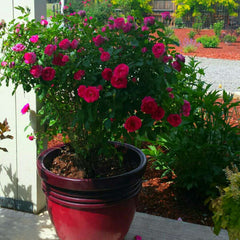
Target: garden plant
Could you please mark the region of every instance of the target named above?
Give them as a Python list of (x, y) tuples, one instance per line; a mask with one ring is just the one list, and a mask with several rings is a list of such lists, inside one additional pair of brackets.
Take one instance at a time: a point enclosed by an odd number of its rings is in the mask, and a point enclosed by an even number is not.
[[(5, 135), (7, 131), (8, 133), (10, 130), (7, 120), (6, 118), (3, 122), (0, 122), (0, 140), (9, 139), (13, 139), (13, 136), (11, 135)], [(5, 152), (7, 152), (7, 149), (4, 147), (0, 147), (0, 151), (1, 150)]]
[[(110, 161), (106, 163), (107, 158), (114, 155), (115, 151), (114, 147), (109, 144), (110, 139), (133, 143), (138, 135), (145, 135), (152, 138), (160, 131), (163, 125), (175, 127), (179, 126), (184, 118), (185, 104), (182, 93), (176, 94), (174, 99), (169, 96), (168, 88), (177, 82), (179, 77), (177, 77), (184, 67), (185, 58), (168, 47), (173, 41), (165, 36), (163, 23), (156, 21), (154, 17), (146, 17), (142, 22), (142, 26), (138, 26), (133, 17), (129, 16), (126, 21), (122, 18), (109, 18), (108, 24), (101, 28), (95, 27), (95, 18), (87, 17), (84, 10), (67, 16), (59, 14), (52, 18), (50, 23), (44, 18), (39, 22), (28, 19), (29, 12), (19, 6), (18, 8), (24, 14), (8, 24), (7, 28), (2, 29), (1, 36), (5, 37), (2, 49), (4, 56), (1, 61), (2, 83), (6, 82), (7, 86), (12, 82), (15, 92), (18, 86), (22, 86), (24, 91), (28, 92), (32, 90), (36, 93), (42, 107), (36, 113), (45, 127), (45, 132), (30, 132), (31, 139), (37, 138), (39, 143), (43, 137), (51, 138), (60, 132), (74, 150), (75, 154), (71, 155), (75, 163), (84, 173), (84, 177), (96, 177), (114, 174), (110, 170), (114, 164), (121, 169), (121, 156), (115, 163), (110, 157)], [(27, 102), (21, 113), (26, 113), (32, 108)], [(103, 171), (102, 167), (107, 164), (111, 166)], [(181, 73), (182, 78), (186, 77)]]
[(225, 174), (226, 172), (226, 177), (229, 182), (227, 186), (220, 190), (220, 197), (214, 199), (211, 203), (211, 207), (214, 214), (213, 216), (214, 228), (214, 233), (218, 235), (221, 229), (225, 229), (228, 231), (229, 239), (232, 240), (238, 240), (240, 237), (240, 223), (239, 219), (240, 205), (240, 173), (237, 167), (233, 165), (233, 171), (226, 167)]
[[(223, 96), (220, 91), (210, 90), (211, 85), (206, 83), (198, 77), (205, 73), (201, 68), (197, 70), (198, 63), (193, 58), (182, 74), (188, 73), (189, 77), (184, 80), (181, 85), (179, 80), (177, 87), (173, 87), (172, 94), (177, 93), (179, 88), (184, 90), (188, 96), (187, 100), (191, 103), (191, 112), (188, 118), (177, 128), (171, 129), (166, 133), (160, 134), (155, 144), (162, 147), (158, 152), (154, 152), (154, 166), (166, 170), (168, 174), (172, 171), (176, 174), (176, 178), (173, 180), (177, 189), (190, 193), (196, 198), (202, 201), (210, 197), (216, 197), (218, 194), (217, 186), (226, 186), (227, 183), (223, 169), (232, 164), (239, 166), (239, 155), (240, 149), (239, 144), (240, 138), (238, 126), (233, 126), (231, 120), (235, 107), (239, 105), (239, 101), (233, 102), (233, 96), (223, 91)], [(193, 73), (190, 72), (194, 69)]]

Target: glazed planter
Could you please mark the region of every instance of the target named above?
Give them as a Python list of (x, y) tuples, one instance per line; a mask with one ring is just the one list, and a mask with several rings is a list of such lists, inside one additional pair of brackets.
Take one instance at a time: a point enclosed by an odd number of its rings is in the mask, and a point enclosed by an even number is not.
[(52, 173), (48, 169), (54, 158), (60, 154), (61, 148), (57, 147), (46, 150), (39, 157), (37, 163), (38, 172), (42, 180), (42, 188), (46, 196), (48, 212), (58, 235), (61, 240), (123, 240), (129, 229), (135, 213), (137, 196), (142, 187), (142, 179), (146, 166), (146, 156), (137, 148), (128, 144), (115, 143), (115, 144), (122, 145), (127, 148), (126, 159), (135, 159), (139, 167), (120, 175), (105, 178), (85, 179), (76, 179), (63, 177)]

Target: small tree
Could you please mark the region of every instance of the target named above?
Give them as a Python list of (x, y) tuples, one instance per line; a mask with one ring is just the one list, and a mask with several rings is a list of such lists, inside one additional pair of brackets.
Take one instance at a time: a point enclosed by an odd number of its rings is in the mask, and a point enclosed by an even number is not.
[(150, 0), (112, 0), (112, 3), (114, 7), (119, 8), (122, 10), (124, 15), (126, 16), (130, 15), (135, 17), (136, 19), (140, 19), (143, 17), (152, 13), (152, 7), (149, 3), (152, 1)]
[(238, 6), (238, 1), (234, 0), (224, 0), (226, 1), (218, 0), (211, 0), (213, 1), (205, 0), (174, 0), (173, 2), (175, 3), (176, 7), (176, 16), (178, 17), (182, 17), (190, 13), (193, 17), (201, 15), (201, 11), (204, 10), (205, 12), (214, 13), (215, 11), (216, 6), (222, 6), (226, 8), (228, 12), (229, 15), (236, 15), (236, 11)]

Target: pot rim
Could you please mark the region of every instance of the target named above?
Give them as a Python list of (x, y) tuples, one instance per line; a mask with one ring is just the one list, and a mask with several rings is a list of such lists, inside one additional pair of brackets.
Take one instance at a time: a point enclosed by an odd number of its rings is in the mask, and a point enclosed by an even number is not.
[[(86, 186), (85, 191), (89, 190), (89, 188), (88, 184), (91, 183), (94, 185), (103, 183), (107, 181), (109, 182), (109, 186), (114, 186), (122, 181), (120, 180), (124, 178), (129, 178), (129, 182), (131, 182), (132, 177), (136, 177), (137, 176), (141, 177), (142, 176), (146, 166), (147, 162), (147, 160), (145, 154), (138, 148), (130, 144), (118, 142), (113, 141), (112, 143), (117, 144), (120, 146), (125, 146), (129, 149), (136, 153), (139, 157), (140, 162), (139, 163), (138, 167), (133, 169), (130, 171), (117, 175), (108, 177), (94, 178), (86, 178), (82, 179), (63, 177), (65, 176), (60, 176), (51, 172), (52, 171), (48, 170), (43, 162), (47, 155), (56, 150), (59, 149), (65, 145), (66, 144), (62, 144), (46, 150), (42, 152), (39, 156), (37, 160), (37, 166), (40, 177), (45, 181), (46, 181), (51, 185), (53, 185), (57, 187), (61, 187), (62, 184), (68, 182), (67, 185), (68, 185), (70, 190), (77, 190), (75, 184), (81, 183), (81, 184)], [(52, 179), (57, 179), (57, 182), (56, 180)]]

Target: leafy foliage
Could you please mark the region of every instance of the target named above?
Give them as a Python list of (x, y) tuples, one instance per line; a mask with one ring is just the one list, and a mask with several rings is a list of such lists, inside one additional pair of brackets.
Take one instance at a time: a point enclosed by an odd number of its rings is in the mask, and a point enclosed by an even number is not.
[(228, 167), (226, 170), (226, 177), (229, 182), (228, 186), (224, 188), (221, 192), (221, 196), (211, 202), (211, 206), (214, 216), (213, 214), (214, 229), (214, 233), (218, 235), (221, 229), (225, 229), (228, 231), (229, 239), (232, 240), (236, 240), (240, 239), (240, 173), (235, 166), (232, 172)]
[(210, 36), (204, 35), (204, 36), (197, 38), (196, 41), (202, 44), (204, 48), (217, 48), (220, 42), (219, 38), (216, 36)]
[(102, 2), (97, 1), (91, 2), (87, 5), (84, 6), (83, 9), (84, 10), (88, 13), (88, 16), (92, 16), (96, 21), (97, 25), (102, 26), (106, 24), (109, 17), (114, 14), (114, 10), (113, 8), (110, 0), (106, 1), (100, 1)]
[[(6, 118), (3, 122), (0, 122), (0, 140), (7, 139), (13, 139), (13, 136), (9, 135), (5, 135), (5, 133), (10, 131), (10, 129)], [(0, 147), (0, 151), (1, 150), (5, 152), (7, 152), (7, 149), (2, 147)]]
[(213, 27), (215, 35), (219, 38), (221, 34), (221, 32), (224, 26), (224, 21), (219, 21), (215, 23), (214, 23)]
[(195, 18), (195, 22), (193, 23), (193, 27), (194, 31), (198, 34), (200, 34), (201, 30), (202, 30), (203, 22), (202, 18), (200, 16), (196, 16)]
[(208, 12), (210, 13), (215, 12), (215, 7), (217, 6), (221, 6), (226, 7), (227, 10), (230, 15), (236, 14), (238, 3), (238, 1), (232, 0), (211, 0), (213, 1), (205, 0), (173, 0), (176, 5), (176, 16), (178, 17), (182, 17), (189, 13), (193, 16), (197, 16), (201, 15), (201, 11), (204, 10), (205, 13)]
[[(222, 186), (226, 184), (226, 181), (223, 170), (232, 163), (239, 165), (239, 158), (240, 148), (239, 144), (240, 138), (238, 126), (232, 126), (230, 120), (235, 106), (239, 106), (240, 102), (232, 102), (233, 97), (225, 92), (223, 92), (223, 96), (217, 91), (209, 91), (210, 86), (197, 78), (204, 73), (202, 69), (197, 69), (197, 63), (192, 59), (185, 71), (189, 74), (189, 77), (182, 82), (182, 86), (178, 81), (178, 86), (173, 90), (173, 94), (178, 89), (183, 89), (188, 96), (187, 100), (191, 103), (191, 114), (178, 128), (170, 129), (165, 134), (161, 134), (158, 138), (158, 144), (167, 150), (158, 157), (164, 164), (168, 164), (168, 169), (173, 169), (177, 177), (174, 180), (178, 189), (192, 191), (197, 196), (204, 198), (211, 196), (216, 196), (217, 192), (216, 186)], [(218, 100), (222, 98), (222, 101)]]
[(142, 19), (142, 17), (149, 15), (152, 13), (152, 8), (150, 4), (151, 0), (112, 0), (112, 2), (113, 6), (122, 10), (124, 16), (126, 17), (129, 15), (134, 16), (138, 21)]
[[(101, 161), (105, 157), (112, 156), (113, 149), (109, 149), (109, 140), (119, 140), (131, 143), (139, 135), (147, 136), (152, 139), (156, 138), (156, 133), (161, 131), (162, 126), (173, 122), (175, 127), (174, 117), (168, 120), (168, 116), (177, 117), (177, 125), (181, 122), (180, 114), (183, 103), (182, 94), (174, 99), (170, 99), (166, 89), (177, 82), (177, 76), (184, 67), (184, 57), (176, 53), (172, 47), (173, 41), (164, 34), (165, 28), (163, 23), (155, 21), (154, 17), (149, 17), (142, 20), (143, 24), (139, 27), (132, 16), (128, 17), (127, 22), (122, 18), (111, 18), (105, 28), (99, 28), (95, 19), (85, 15), (84, 11), (67, 15), (55, 15), (48, 24), (45, 18), (38, 22), (29, 19), (29, 12), (18, 6), (23, 15), (9, 23), (8, 27), (0, 33), (4, 40), (2, 47), (4, 54), (1, 61), (2, 80), (8, 85), (12, 82), (14, 89), (13, 94), (19, 85), (27, 92), (34, 90), (42, 106), (37, 115), (47, 131), (37, 133), (38, 139), (45, 136), (50, 138), (58, 133), (68, 136), (71, 145), (75, 152), (79, 164), (90, 176), (94, 175), (94, 168), (96, 161)], [(147, 113), (140, 108), (146, 96), (152, 102), (156, 111)], [(105, 69), (111, 74), (106, 76)], [(99, 159), (95, 156), (105, 156)], [(157, 111), (158, 115), (154, 115)]]
[(236, 36), (229, 34), (228, 34), (224, 36), (223, 39), (224, 42), (232, 43), (236, 42), (237, 38)]
[(188, 35), (190, 39), (194, 39), (194, 38), (197, 33), (194, 31), (190, 31), (188, 34)]

